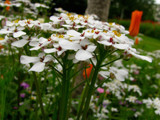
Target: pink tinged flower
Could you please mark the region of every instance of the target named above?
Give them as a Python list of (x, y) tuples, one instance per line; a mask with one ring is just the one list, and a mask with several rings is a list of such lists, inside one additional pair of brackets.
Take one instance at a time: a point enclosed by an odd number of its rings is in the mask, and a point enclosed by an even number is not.
[(25, 89), (27, 89), (29, 86), (29, 84), (25, 82), (23, 82), (19, 85)]
[(25, 93), (21, 93), (20, 96), (21, 98), (25, 98), (26, 94)]
[(15, 107), (12, 108), (16, 110), (19, 108), (15, 106)]
[(134, 73), (136, 75), (137, 75), (141, 72), (139, 70), (135, 70)]
[(106, 93), (106, 94), (110, 94), (110, 92), (107, 88)]
[(104, 89), (102, 88), (97, 88), (97, 91), (100, 93), (104, 93)]
[[(3, 27), (6, 26), (6, 21), (8, 20), (4, 19), (1, 21), (1, 23)], [(2, 17), (1, 18), (2, 20)]]

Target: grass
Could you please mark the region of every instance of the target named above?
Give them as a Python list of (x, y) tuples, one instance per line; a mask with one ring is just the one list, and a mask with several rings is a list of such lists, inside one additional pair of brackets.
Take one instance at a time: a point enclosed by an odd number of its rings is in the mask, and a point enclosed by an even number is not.
[[(142, 41), (139, 42), (139, 44), (134, 46), (137, 50), (139, 48), (145, 51), (150, 52), (157, 50), (160, 50), (160, 40), (155, 38), (149, 37), (142, 34), (139, 34), (138, 37), (142, 38)], [(129, 37), (132, 38), (133, 40), (133, 37)]]

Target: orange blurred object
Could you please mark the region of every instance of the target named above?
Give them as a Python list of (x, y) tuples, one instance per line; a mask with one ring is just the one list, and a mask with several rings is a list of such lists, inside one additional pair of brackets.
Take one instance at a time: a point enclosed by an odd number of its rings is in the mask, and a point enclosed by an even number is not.
[[(8, 0), (6, 0), (5, 3), (6, 4), (10, 5), (12, 3)], [(7, 6), (6, 9), (8, 12), (10, 10), (10, 6)]]
[(138, 45), (139, 43), (139, 38), (136, 38), (135, 41), (135, 45)]
[(130, 25), (129, 29), (130, 35), (134, 37), (134, 36), (138, 35), (140, 26), (141, 19), (142, 17), (143, 11), (140, 11), (136, 10), (132, 12), (131, 22)]
[(89, 78), (92, 70), (93, 66), (94, 65), (90, 64), (87, 66), (89, 67), (84, 70), (83, 71), (83, 76), (86, 80), (86, 75), (88, 79)]

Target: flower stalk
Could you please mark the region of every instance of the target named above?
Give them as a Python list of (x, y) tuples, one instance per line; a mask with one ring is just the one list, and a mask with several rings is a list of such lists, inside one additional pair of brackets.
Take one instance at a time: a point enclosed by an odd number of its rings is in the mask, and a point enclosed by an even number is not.
[(41, 95), (40, 90), (39, 83), (37, 79), (36, 73), (34, 72), (33, 71), (34, 81), (36, 86), (36, 90), (39, 104), (40, 104), (41, 112), (42, 112), (42, 116), (43, 120), (46, 120), (45, 113), (44, 109)]

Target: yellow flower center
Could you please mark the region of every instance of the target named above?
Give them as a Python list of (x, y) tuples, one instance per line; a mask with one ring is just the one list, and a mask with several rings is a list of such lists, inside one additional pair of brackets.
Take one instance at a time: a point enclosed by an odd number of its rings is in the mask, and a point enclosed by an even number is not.
[(107, 30), (103, 30), (104, 34), (105, 33), (109, 32)]
[(70, 16), (69, 18), (71, 21), (75, 20), (74, 16)]
[(109, 23), (109, 25), (112, 25), (114, 23)]
[(17, 23), (19, 22), (19, 19), (16, 20), (12, 22)]
[(4, 40), (4, 38), (0, 37), (0, 40)]
[(120, 37), (122, 35), (120, 33), (115, 30), (111, 31), (117, 36)]

